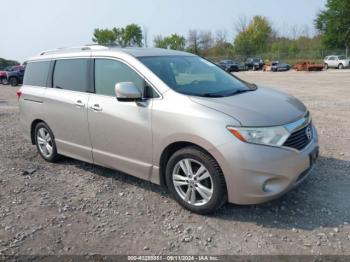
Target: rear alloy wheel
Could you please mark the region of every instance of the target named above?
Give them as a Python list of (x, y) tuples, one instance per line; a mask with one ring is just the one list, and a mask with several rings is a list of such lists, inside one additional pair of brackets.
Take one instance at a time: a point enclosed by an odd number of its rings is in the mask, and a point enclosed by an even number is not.
[(13, 86), (17, 86), (18, 85), (18, 81), (17, 78), (13, 77), (9, 79), (10, 85)]
[(52, 131), (50, 129), (45, 123), (42, 122), (38, 124), (37, 125), (35, 129), (35, 140), (37, 148), (39, 153), (46, 161), (51, 162), (55, 162), (58, 160), (59, 156), (57, 152), (57, 150), (54, 138)]
[(185, 208), (195, 213), (204, 214), (210, 213), (221, 207), (226, 201), (227, 197), (225, 180), (221, 170), (218, 164), (211, 156), (195, 147), (188, 147), (175, 152), (168, 162), (166, 170), (166, 180), (170, 191), (177, 201)]
[(338, 69), (342, 70), (344, 68), (343, 64), (339, 64)]

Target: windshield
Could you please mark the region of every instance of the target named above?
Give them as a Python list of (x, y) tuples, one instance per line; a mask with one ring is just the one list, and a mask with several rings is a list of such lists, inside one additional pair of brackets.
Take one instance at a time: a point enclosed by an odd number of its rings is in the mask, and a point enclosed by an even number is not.
[(213, 97), (219, 97), (230, 96), (242, 92), (254, 90), (249, 85), (223, 70), (214, 64), (206, 60), (196, 56), (160, 56), (158, 57), (140, 57), (139, 60), (143, 63), (171, 88), (180, 93), (196, 96)]
[(341, 60), (345, 60), (347, 58), (344, 56), (339, 56), (338, 59)]

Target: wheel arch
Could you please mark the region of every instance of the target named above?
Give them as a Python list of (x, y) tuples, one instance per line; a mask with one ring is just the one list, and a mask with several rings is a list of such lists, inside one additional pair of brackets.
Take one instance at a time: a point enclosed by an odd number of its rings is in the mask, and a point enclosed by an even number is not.
[(204, 147), (192, 142), (186, 141), (178, 141), (170, 144), (165, 147), (160, 156), (159, 163), (159, 177), (160, 185), (166, 186), (166, 178), (165, 180), (166, 166), (168, 161), (173, 154), (177, 151), (183, 148), (192, 146), (204, 152), (213, 158), (218, 164), (221, 169), (220, 164), (218, 160), (206, 149)]
[(36, 119), (32, 121), (30, 128), (30, 137), (32, 145), (35, 145), (35, 133), (34, 135), (36, 125), (42, 122), (43, 124), (44, 122), (47, 126), (47, 123), (41, 119)]

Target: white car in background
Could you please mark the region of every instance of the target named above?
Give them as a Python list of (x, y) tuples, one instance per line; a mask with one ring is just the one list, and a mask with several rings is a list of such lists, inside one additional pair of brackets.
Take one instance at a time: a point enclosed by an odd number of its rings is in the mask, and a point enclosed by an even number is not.
[(335, 68), (342, 69), (350, 67), (350, 59), (345, 56), (341, 55), (342, 56), (333, 55), (325, 57), (324, 62), (325, 69), (331, 68)]

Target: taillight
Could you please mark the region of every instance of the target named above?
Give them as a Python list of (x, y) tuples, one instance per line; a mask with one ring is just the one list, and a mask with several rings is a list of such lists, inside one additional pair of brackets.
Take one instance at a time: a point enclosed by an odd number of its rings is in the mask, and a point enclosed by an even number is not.
[(20, 98), (22, 94), (22, 93), (19, 89), (16, 93), (18, 99), (20, 99)]

